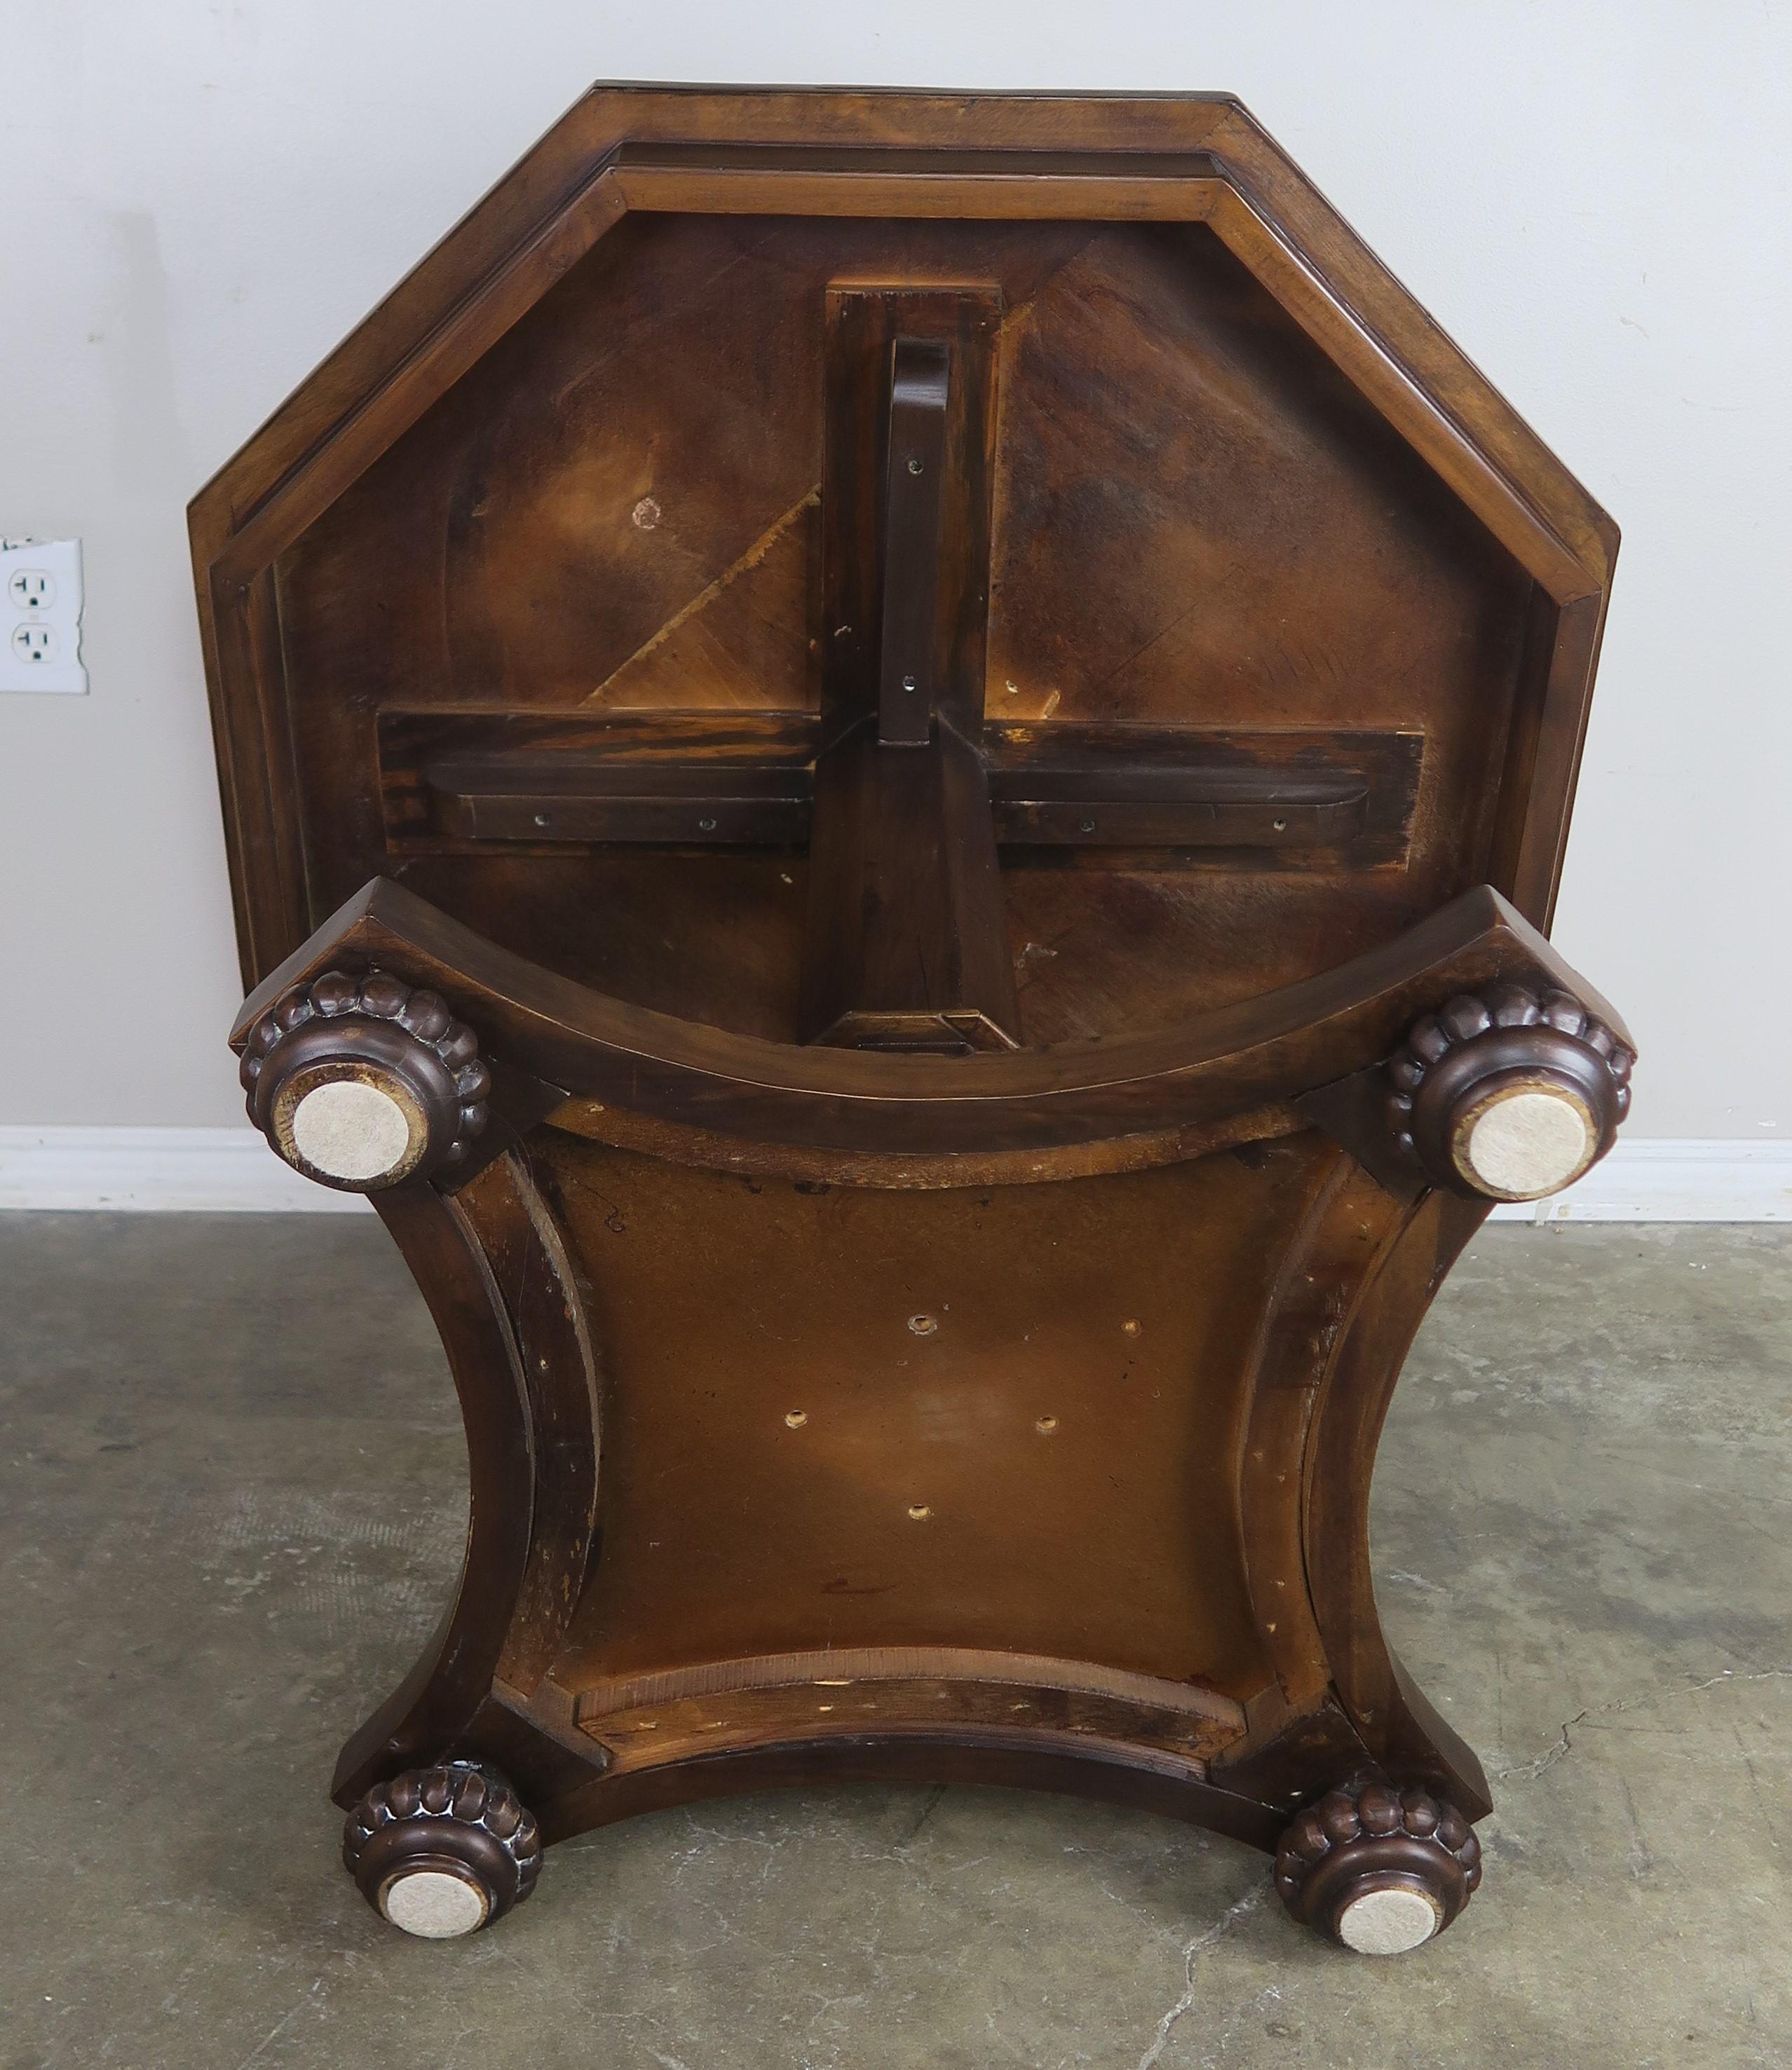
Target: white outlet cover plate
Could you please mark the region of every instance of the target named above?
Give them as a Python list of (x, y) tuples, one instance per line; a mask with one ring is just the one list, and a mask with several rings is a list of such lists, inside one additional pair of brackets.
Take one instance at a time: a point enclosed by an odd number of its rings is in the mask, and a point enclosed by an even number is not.
[[(51, 541), (0, 538), (0, 692), (87, 694), (89, 685), (80, 654), (81, 620), (84, 605), (81, 546), (79, 539)], [(30, 657), (47, 648), (46, 658)]]

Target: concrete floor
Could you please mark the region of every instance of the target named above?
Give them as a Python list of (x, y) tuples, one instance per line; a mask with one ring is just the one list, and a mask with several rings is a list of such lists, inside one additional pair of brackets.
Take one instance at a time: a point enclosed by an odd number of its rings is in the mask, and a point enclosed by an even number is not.
[(448, 1945), (411, 1942), (374, 1919), (335, 1863), (338, 1818), (322, 1794), (339, 1741), (415, 1656), (452, 1576), (464, 1513), (459, 1422), (423, 1307), (370, 1218), (0, 1217), (0, 2070), (275, 2070), (284, 2065), (843, 2070), (1237, 2066), (1792, 2064), (1792, 1231), (1728, 1228), (1489, 1229), (1458, 1270), (1418, 1345), (1383, 1444), (1376, 1541), (1385, 1619), (1414, 1674), (1485, 1757), (1498, 1794), (1483, 1893), (1442, 1942), (1401, 1962), (1344, 1957), (1286, 1922), (1255, 1853), (1138, 1814), (1001, 1793), (873, 1790), (751, 1799), (650, 1817), (555, 1849), (536, 1898), (493, 1933)]

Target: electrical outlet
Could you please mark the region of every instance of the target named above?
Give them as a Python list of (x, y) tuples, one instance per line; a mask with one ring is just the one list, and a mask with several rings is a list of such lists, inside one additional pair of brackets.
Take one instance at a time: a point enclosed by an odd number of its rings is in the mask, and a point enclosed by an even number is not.
[(0, 690), (85, 694), (89, 686), (80, 652), (83, 599), (81, 551), (79, 540), (0, 539)]

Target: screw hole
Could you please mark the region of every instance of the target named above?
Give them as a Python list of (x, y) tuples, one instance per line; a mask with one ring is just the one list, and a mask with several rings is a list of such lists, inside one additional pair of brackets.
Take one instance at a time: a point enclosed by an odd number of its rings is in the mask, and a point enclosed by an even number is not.
[(1040, 1417), (1036, 1420), (1035, 1427), (1037, 1432), (1042, 1436), (1049, 1436), (1056, 1431), (1059, 1421), (1054, 1415), (1046, 1414)]
[(930, 1518), (932, 1513), (930, 1505), (924, 1503), (914, 1503), (909, 1506), (907, 1513), (911, 1520), (923, 1521)]
[(808, 1421), (806, 1412), (797, 1409), (786, 1413), (783, 1420), (788, 1426), (793, 1430), (802, 1428)]
[(939, 1324), (936, 1318), (926, 1313), (919, 1313), (909, 1318), (907, 1326), (910, 1332), (919, 1336), (930, 1336), (937, 1332)]

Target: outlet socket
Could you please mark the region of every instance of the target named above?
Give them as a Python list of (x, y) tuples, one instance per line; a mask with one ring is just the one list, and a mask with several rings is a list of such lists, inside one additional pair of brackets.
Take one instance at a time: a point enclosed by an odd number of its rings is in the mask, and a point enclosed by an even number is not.
[(81, 621), (84, 606), (80, 542), (0, 539), (0, 691), (85, 694), (89, 686), (80, 654)]

